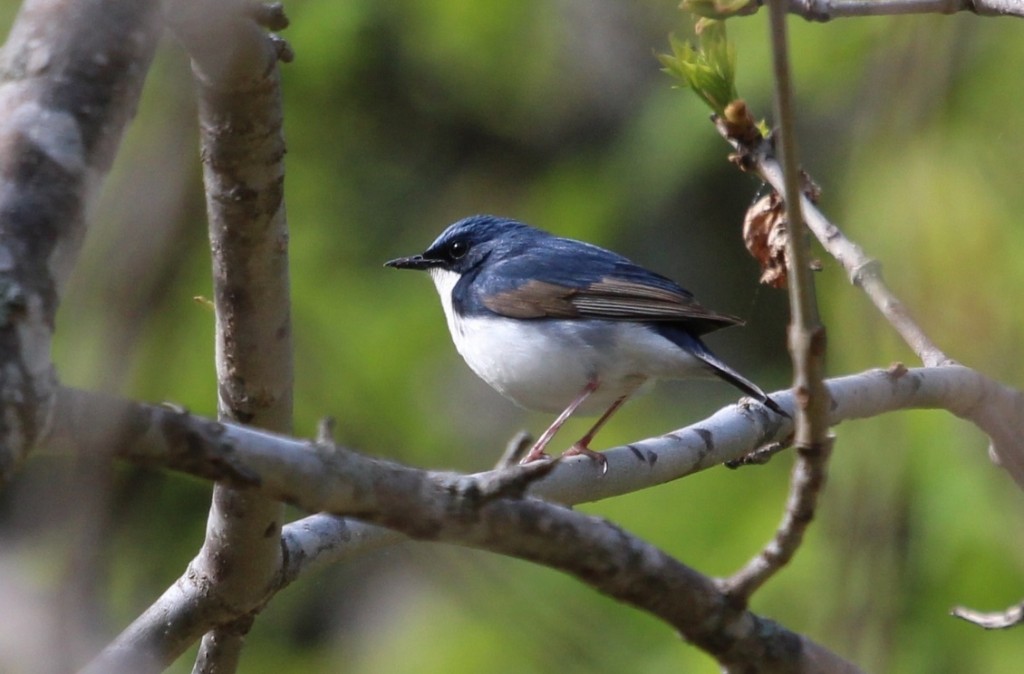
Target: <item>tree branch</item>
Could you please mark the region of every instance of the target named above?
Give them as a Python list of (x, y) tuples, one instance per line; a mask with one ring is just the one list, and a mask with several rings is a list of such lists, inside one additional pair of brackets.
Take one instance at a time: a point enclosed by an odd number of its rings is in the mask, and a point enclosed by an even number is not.
[(826, 348), (826, 331), (820, 320), (810, 261), (809, 244), (801, 207), (801, 192), (786, 25), (786, 10), (782, 0), (773, 0), (770, 9), (776, 112), (779, 127), (777, 139), (781, 147), (784, 166), (783, 189), (786, 217), (786, 264), (791, 311), (791, 320), (788, 333), (789, 348), (794, 368), (794, 388), (797, 404), (795, 446), (797, 455), (790, 482), (790, 494), (782, 521), (771, 541), (745, 566), (724, 583), (727, 592), (744, 606), (753, 593), (791, 560), (803, 539), (804, 532), (814, 517), (820, 492), (825, 482), (833, 441), (829, 434), (828, 409), (830, 402), (824, 383)]
[[(390, 481), (378, 471), (358, 472), (367, 466), (381, 464), (385, 472), (394, 465), (371, 460), (357, 465), (344, 453), (250, 428), (205, 420), (171, 408), (145, 405), (72, 389), (61, 389), (56, 425), (48, 446), (58, 452), (109, 453), (131, 461), (164, 466), (260, 492), (307, 509), (366, 516), (366, 512), (385, 503), (366, 504), (377, 480)], [(790, 425), (754, 407), (731, 406), (692, 426), (605, 452), (609, 462), (608, 474), (597, 480), (593, 463), (580, 456), (557, 462), (545, 478), (529, 487), (529, 495), (567, 504), (598, 500), (673, 480), (736, 458), (765, 443), (784, 438), (792, 432)], [(1003, 452), (1024, 455), (1024, 396), (960, 365), (934, 368), (875, 370), (828, 381), (831, 425), (902, 409), (943, 409), (977, 424)], [(187, 573), (98, 657), (88, 672), (118, 671), (118, 663), (131, 662), (130, 671), (160, 671), (152, 662), (169, 664), (209, 626), (225, 619), (226, 609), (203, 597), (204, 589)], [(389, 542), (394, 534), (373, 525), (318, 514), (284, 528), (289, 551), (301, 551), (280, 574), (277, 590), (308, 571)], [(399, 492), (412, 488), (399, 471), (391, 488)], [(789, 392), (773, 394), (781, 404), (788, 404)], [(447, 474), (445, 484), (457, 484), (458, 478)], [(376, 520), (380, 524), (398, 527), (394, 523)]]
[[(862, 249), (844, 236), (841, 230), (821, 213), (805, 194), (800, 198), (809, 228), (821, 244), (846, 270), (852, 283), (862, 288), (898, 333), (927, 366), (947, 366), (955, 362), (944, 354), (917, 325), (904, 305), (889, 289), (882, 278), (880, 263), (866, 255)], [(1006, 405), (982, 406), (972, 412), (970, 418), (989, 435), (993, 442), (991, 447), (993, 458), (1008, 471), (1020, 487), (1024, 488), (1024, 455), (1012, 434), (1022, 431), (1020, 401), (1005, 399)], [(736, 161), (745, 170), (754, 171), (777, 190), (784, 190), (782, 172), (769, 141), (759, 138), (750, 144), (734, 134), (734, 128), (720, 118), (715, 121), (720, 133), (738, 150)]]
[(1005, 629), (1017, 626), (1024, 622), (1024, 602), (1020, 602), (1002, 611), (996, 612), (983, 612), (960, 606), (956, 607), (951, 611), (951, 615), (981, 627), (988, 630)]
[[(850, 664), (775, 624), (734, 606), (714, 582), (605, 521), (522, 495), (539, 479), (557, 468), (556, 463), (535, 463), (471, 476), (421, 471), (365, 457), (339, 447), (297, 442), (248, 429), (201, 420), (178, 411), (129, 405), (121, 411), (131, 416), (145, 414), (153, 423), (148, 432), (166, 440), (174, 464), (179, 458), (197, 474), (214, 475), (241, 488), (250, 487), (308, 510), (322, 509), (392, 528), (414, 538), (450, 542), (518, 557), (566, 571), (603, 593), (658, 616), (725, 665), (763, 666), (762, 671), (855, 671)], [(88, 671), (121, 671), (121, 658), (128, 658), (137, 672), (147, 660), (120, 640), (94, 662)], [(232, 439), (236, 432), (249, 438), (244, 448)], [(114, 443), (125, 449), (133, 443), (125, 436)]]
[[(1024, 4), (1017, 0), (785, 0), (785, 11), (813, 22), (826, 22), (839, 18), (850, 18), (870, 16), (919, 14), (952, 14), (960, 12), (967, 12), (982, 16), (1009, 16), (1024, 17)], [(766, 0), (752, 0), (738, 7), (730, 7), (723, 13), (713, 3), (705, 10), (705, 0), (685, 0), (683, 6), (704, 15), (716, 18), (727, 18), (731, 16), (753, 14), (764, 4)]]
[[(808, 227), (820, 243), (846, 270), (851, 283), (862, 289), (880, 312), (926, 366), (954, 364), (931, 340), (917, 324), (906, 307), (888, 287), (882, 276), (881, 265), (877, 260), (868, 256), (862, 248), (847, 238), (838, 227), (828, 219), (805, 194), (801, 198), (801, 205)], [(728, 130), (718, 123), (719, 132), (739, 151), (741, 166), (753, 171), (780, 193), (784, 190), (783, 172), (770, 141), (761, 139), (752, 145), (746, 145), (728, 134)]]
[[(881, 276), (881, 265), (850, 240), (816, 208), (809, 195), (813, 187), (799, 199), (809, 227), (821, 244), (847, 270), (851, 283), (863, 289), (882, 314), (927, 366), (944, 369), (955, 364), (928, 337), (912, 318), (904, 305), (889, 289)], [(1020, 488), (1024, 488), (1024, 457), (1018, 437), (1023, 430), (1024, 410), (1020, 393), (1004, 389), (1009, 395), (997, 395), (999, 402), (989, 397), (985, 403), (968, 403), (964, 411), (955, 413), (970, 419), (990, 436), (990, 454), (995, 462), (1007, 469)], [(816, 490), (823, 482), (825, 474), (801, 469), (798, 465), (793, 475), (809, 490), (803, 494), (792, 490), (786, 516), (774, 540), (740, 572), (723, 583), (723, 587), (747, 597), (750, 587), (763, 583), (762, 577), (792, 553), (784, 544), (794, 531), (802, 530), (801, 522), (812, 515)], [(793, 167), (781, 168), (772, 143), (753, 128), (752, 117), (742, 104), (735, 109), (715, 118), (717, 130), (738, 150), (733, 160), (744, 170), (755, 172), (778, 193), (793, 194), (788, 180)], [(955, 609), (954, 615), (987, 627), (1004, 626), (1016, 620), (1015, 606), (1003, 613), (985, 614), (962, 608)], [(773, 263), (770, 250), (757, 250), (753, 251), (769, 266)], [(755, 227), (761, 227), (775, 215), (758, 212)], [(901, 365), (892, 371), (899, 377), (906, 369)], [(832, 448), (823, 445), (825, 453)], [(794, 264), (787, 269), (792, 274)]]
[(810, 21), (825, 22), (838, 18), (889, 15), (920, 14), (951, 14), (961, 12), (968, 12), (981, 16), (1013, 16), (1024, 17), (1024, 5), (1018, 0), (787, 0), (787, 11), (800, 16)]
[[(209, 421), (172, 407), (147, 405), (76, 389), (60, 388), (54, 426), (46, 442), (51, 452), (110, 455), (145, 465), (159, 465), (213, 480), (225, 480), (242, 487), (255, 487), (276, 497), (283, 484), (306, 481), (310, 492), (333, 490), (311, 443), (234, 424)], [(744, 403), (729, 406), (693, 425), (603, 452), (609, 461), (608, 474), (595, 480), (600, 470), (583, 456), (559, 460), (549, 476), (531, 488), (532, 495), (566, 504), (591, 502), (665, 483), (741, 457), (756, 447), (787, 438), (793, 432), (790, 422)], [(1024, 395), (962, 365), (909, 369), (899, 366), (826, 380), (830, 401), (829, 425), (906, 409), (941, 409), (972, 422), (988, 436), (1001, 455), (1014, 455), (1019, 459), (1004, 465), (1018, 482), (1024, 481), (1024, 473), (1014, 474), (1015, 466), (1024, 460)], [(783, 407), (791, 406), (792, 394), (784, 390), (771, 394)]]
[(151, 0), (126, 3), (115, 0), (84, 0), (72, 3), (55, 0), (25, 0), (0, 55), (0, 261), (0, 425), (0, 484), (9, 480), (49, 423), (56, 380), (49, 354), (58, 302), (86, 229), (86, 211), (108, 171), (126, 125), (133, 114), (159, 36), (159, 3)]
[[(288, 236), (283, 193), (285, 149), (277, 47), (255, 20), (273, 18), (275, 27), (287, 24), (282, 12), (254, 15), (250, 0), (199, 2), (190, 0), (172, 3), (170, 23), (176, 36), (190, 53), (198, 89), (201, 144), (213, 261), (214, 299), (217, 317), (216, 348), (220, 420), (240, 422), (282, 433), (291, 432), (293, 388), (290, 304), (287, 248)], [(218, 624), (203, 639), (193, 672), (229, 674), (237, 669), (243, 639), (276, 583), (282, 563), (281, 529), (284, 506), (257, 493), (216, 484), (204, 544), (190, 570), (211, 585), (209, 592), (217, 603), (232, 607), (232, 621)]]

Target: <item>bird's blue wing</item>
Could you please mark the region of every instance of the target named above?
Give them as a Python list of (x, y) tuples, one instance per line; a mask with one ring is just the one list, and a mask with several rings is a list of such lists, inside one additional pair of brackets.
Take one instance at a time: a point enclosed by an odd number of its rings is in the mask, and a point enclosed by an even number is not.
[[(462, 298), (498, 315), (524, 319), (548, 318), (675, 322), (698, 335), (742, 322), (737, 318), (706, 309), (695, 300), (693, 295), (670, 279), (640, 267), (621, 255), (582, 242), (552, 237), (543, 245), (496, 251), (495, 256), (471, 281), (475, 296)], [(471, 279), (465, 279), (467, 292)]]

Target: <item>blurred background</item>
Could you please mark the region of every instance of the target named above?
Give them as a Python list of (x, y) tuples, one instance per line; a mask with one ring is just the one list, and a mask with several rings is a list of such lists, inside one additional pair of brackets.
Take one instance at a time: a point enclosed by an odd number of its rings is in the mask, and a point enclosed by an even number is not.
[[(658, 69), (670, 32), (686, 38), (693, 22), (670, 0), (349, 0), (335, 3), (287, 1), (296, 60), (283, 68), (296, 353), (296, 430), (309, 437), (324, 414), (338, 417), (337, 440), (362, 451), (423, 467), (476, 471), (491, 466), (514, 431), (541, 431), (551, 419), (519, 410), (474, 377), (451, 346), (437, 297), (427, 277), (381, 268), (384, 260), (421, 251), (448, 223), (471, 213), (492, 212), (609, 247), (681, 282), (708, 306), (745, 317), (748, 325), (709, 337), (717, 353), (771, 391), (788, 385), (784, 292), (757, 286), (758, 268), (741, 247), (741, 218), (760, 186), (730, 165), (705, 108)], [(1012, 304), (1024, 281), (1020, 148), (1024, 139), (1024, 23), (954, 15), (791, 24), (803, 164), (823, 188), (823, 210), (884, 265), (888, 280), (935, 341), (952, 357), (1015, 386), (1022, 385), (1024, 320)], [(795, 562), (756, 596), (752, 607), (877, 672), (1017, 672), (1024, 653), (1018, 632), (987, 633), (947, 616), (955, 603), (991, 610), (1019, 601), (1024, 573), (1022, 497), (1006, 476), (988, 462), (984, 436), (942, 412), (914, 412), (842, 425), (820, 514)], [(524, 563), (442, 545), (402, 544), (307, 577), (281, 593), (255, 623), (242, 660), (242, 672), (715, 672), (715, 664), (655, 620), (595, 594), (570, 578)], [(172, 401), (214, 416), (213, 313), (194, 298), (212, 295), (188, 58), (167, 38), (149, 77), (142, 104), (105, 189), (59, 319), (55, 358), (64, 383), (151, 401)], [(37, 456), (0, 496), (0, 672), (68, 671), (102, 646), (179, 576), (202, 543), (210, 485), (168, 472)], [(783, 506), (791, 457), (784, 453), (766, 467), (711, 471), (637, 494), (587, 506), (707, 574), (729, 575), (771, 536)], [(915, 360), (833, 261), (824, 257), (818, 290), (829, 333), (829, 370), (836, 375)], [(601, 449), (685, 426), (737, 397), (725, 383), (663, 384), (617, 416), (594, 445)], [(766, 14), (729, 22), (738, 49), (738, 89), (758, 116), (771, 117)], [(8, 27), (18, 5), (0, 0), (0, 17)], [(191, 653), (171, 670), (190, 672)]]

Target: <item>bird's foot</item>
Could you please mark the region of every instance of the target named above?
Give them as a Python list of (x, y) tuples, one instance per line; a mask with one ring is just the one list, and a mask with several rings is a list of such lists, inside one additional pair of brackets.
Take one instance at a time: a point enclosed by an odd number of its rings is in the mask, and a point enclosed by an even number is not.
[(567, 457), (579, 455), (585, 456), (596, 462), (600, 466), (602, 475), (606, 474), (608, 469), (608, 463), (606, 457), (601, 453), (590, 449), (581, 443), (577, 443), (562, 453), (562, 457)]

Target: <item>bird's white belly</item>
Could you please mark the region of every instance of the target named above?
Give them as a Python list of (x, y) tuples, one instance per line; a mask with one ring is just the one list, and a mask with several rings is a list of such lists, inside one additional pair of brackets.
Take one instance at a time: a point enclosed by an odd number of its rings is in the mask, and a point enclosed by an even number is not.
[(568, 321), (522, 321), (514, 319), (489, 317), (460, 319), (456, 323), (456, 330), (452, 333), (457, 349), (476, 374), (502, 394), (523, 407), (544, 411), (559, 412), (578, 396), (590, 381), (597, 381), (599, 387), (578, 410), (582, 415), (602, 412), (617, 398), (638, 388), (648, 378), (636, 368), (625, 367), (608, 356), (606, 348), (598, 352), (579, 330), (565, 327)]
[(579, 395), (589, 382), (596, 381), (598, 388), (577, 411), (581, 414), (595, 414), (605, 411), (617, 398), (634, 392), (652, 379), (707, 376), (707, 368), (676, 345), (641, 324), (617, 321), (539, 319), (535, 320), (513, 319), (490, 315), (482, 317), (457, 317), (451, 306), (451, 289), (459, 277), (451, 272), (432, 270), (456, 348), (474, 372), (499, 392), (521, 406), (541, 411), (560, 412)]

